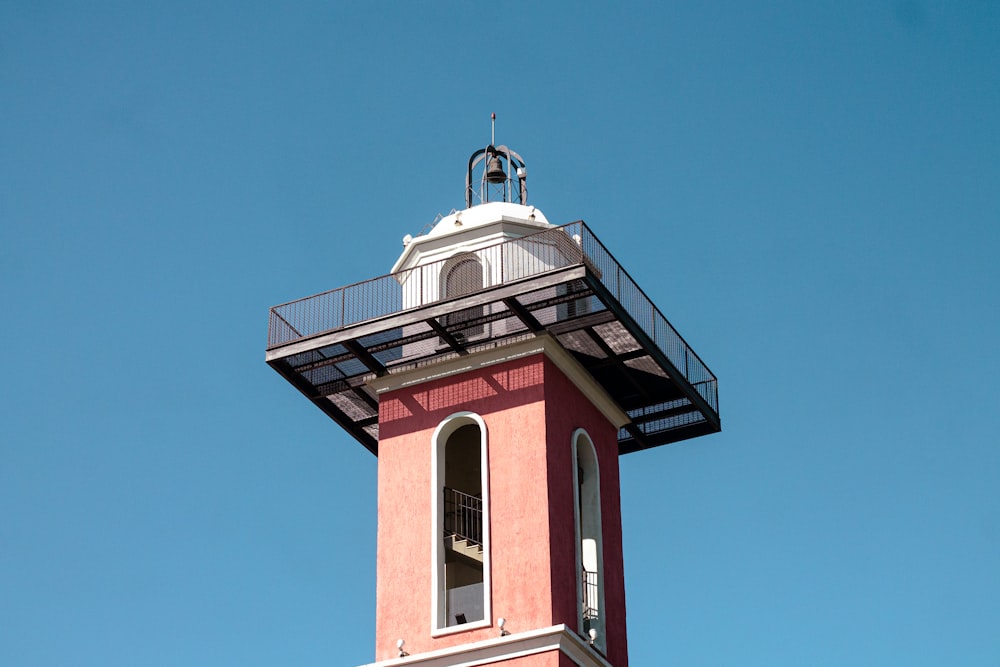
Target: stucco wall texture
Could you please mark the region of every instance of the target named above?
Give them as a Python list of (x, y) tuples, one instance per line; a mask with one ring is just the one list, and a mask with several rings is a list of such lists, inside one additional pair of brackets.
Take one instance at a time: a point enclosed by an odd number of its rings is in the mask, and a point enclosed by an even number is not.
[[(607, 627), (607, 658), (614, 667), (627, 667), (625, 609), (616, 429), (544, 354), (538, 354), (383, 393), (380, 399), (379, 428), (376, 660), (396, 657), (396, 640), (405, 638), (407, 651), (413, 654), (498, 637), (497, 617), (507, 618), (506, 629), (514, 633), (562, 624), (579, 629), (571, 435), (580, 427), (588, 431), (598, 454), (602, 500), (603, 554)], [(491, 556), (492, 626), (432, 637), (431, 599), (432, 538), (431, 495), (432, 438), (435, 428), (449, 416), (466, 410), (482, 416), (488, 431)], [(573, 664), (552, 653), (501, 662), (521, 667)]]

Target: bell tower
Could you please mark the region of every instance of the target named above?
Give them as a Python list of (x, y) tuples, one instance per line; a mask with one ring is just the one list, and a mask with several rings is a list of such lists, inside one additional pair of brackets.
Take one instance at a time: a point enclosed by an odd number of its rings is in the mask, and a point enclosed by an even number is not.
[(716, 378), (583, 222), (554, 226), (528, 200), (524, 159), (505, 146), (491, 144), (471, 155), (466, 174), (466, 208), (441, 218), (426, 235), (403, 238), (404, 249), (388, 275), (271, 308), (267, 362), (378, 458), (378, 537), (375, 665), (472, 665), (622, 667), (628, 666), (618, 458), (623, 454), (720, 431)]

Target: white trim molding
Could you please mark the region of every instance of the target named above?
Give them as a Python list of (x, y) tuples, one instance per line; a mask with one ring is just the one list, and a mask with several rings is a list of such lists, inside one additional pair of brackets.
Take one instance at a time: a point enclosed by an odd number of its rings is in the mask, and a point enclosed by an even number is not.
[[(491, 547), (490, 534), (489, 456), (488, 452), (489, 440), (487, 425), (481, 416), (473, 412), (461, 411), (450, 415), (440, 422), (432, 436), (431, 489), (431, 515), (430, 536), (432, 569), (431, 578), (431, 636), (436, 637), (491, 626), (493, 622), (492, 617)], [(459, 428), (466, 425), (476, 425), (480, 433), (480, 464), (482, 499), (483, 563), (483, 619), (464, 624), (451, 626), (447, 625), (444, 613), (445, 584), (443, 580), (445, 552), (442, 540), (444, 515), (442, 491), (445, 480), (445, 448), (449, 437)]]
[(473, 667), (492, 664), (525, 656), (552, 651), (558, 651), (564, 654), (580, 667), (611, 667), (610, 663), (598, 652), (564, 624), (446, 648), (368, 664), (360, 667), (398, 667), (414, 665), (421, 667)]
[[(585, 429), (579, 428), (574, 431), (571, 440), (573, 471), (574, 513), (577, 584), (577, 602), (579, 632), (584, 633), (583, 603), (585, 598), (584, 584), (580, 573), (587, 568), (587, 558), (584, 553), (583, 544), (585, 539), (594, 542), (594, 561), (591, 566), (597, 577), (597, 592), (596, 609), (597, 613), (596, 644), (599, 649), (606, 650), (607, 643), (606, 630), (606, 606), (605, 595), (602, 516), (601, 508), (600, 463), (593, 441)], [(580, 479), (580, 472), (585, 472), (584, 481)], [(586, 488), (587, 494), (581, 493)]]

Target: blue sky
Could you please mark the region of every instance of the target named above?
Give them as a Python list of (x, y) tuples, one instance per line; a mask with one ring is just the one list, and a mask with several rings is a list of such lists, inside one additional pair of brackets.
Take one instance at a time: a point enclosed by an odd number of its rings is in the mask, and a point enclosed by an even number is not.
[(268, 306), (388, 272), (401, 249), (400, 239), (462, 204), (465, 160), (489, 141), (489, 113), (497, 112), (497, 140), (519, 151), (528, 165), (530, 198), (556, 224), (583, 218), (719, 376), (723, 433), (624, 457), (621, 462), (631, 660), (633, 665), (996, 665), (1000, 660), (1000, 353), (1000, 268), (1000, 5), (990, 2), (579, 3), (112, 3), (0, 2), (0, 343), (6, 353), (0, 397), (0, 665), (359, 665), (373, 658), (376, 461), (263, 363)]

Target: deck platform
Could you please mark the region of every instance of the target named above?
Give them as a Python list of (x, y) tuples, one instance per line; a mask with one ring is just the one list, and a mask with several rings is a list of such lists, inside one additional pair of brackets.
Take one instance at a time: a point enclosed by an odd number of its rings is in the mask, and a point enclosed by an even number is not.
[(619, 430), (619, 451), (623, 454), (720, 431), (717, 379), (584, 223), (576, 222), (476, 250), (474, 254), (488, 270), (486, 284), (461, 295), (442, 297), (437, 286), (443, 263), (431, 263), (273, 307), (271, 311), (266, 362), (373, 453), (378, 453), (378, 396), (368, 383), (373, 378), (407, 371), (546, 334), (559, 342), (609, 394), (632, 421)]

